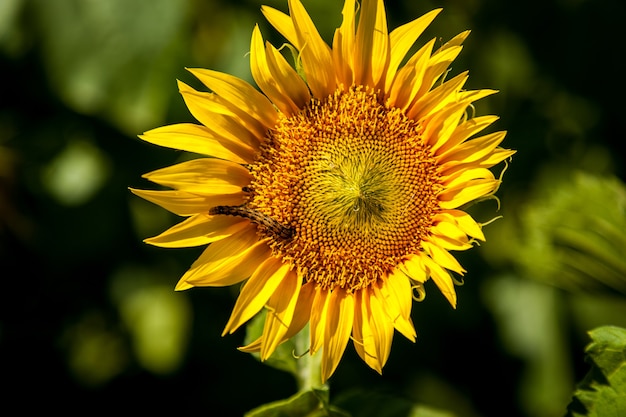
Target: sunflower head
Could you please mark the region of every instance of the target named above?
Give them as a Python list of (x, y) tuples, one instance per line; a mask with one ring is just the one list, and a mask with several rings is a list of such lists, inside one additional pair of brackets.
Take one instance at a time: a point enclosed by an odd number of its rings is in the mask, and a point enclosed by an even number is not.
[(289, 0), (289, 14), (264, 6), (261, 12), (298, 52), (298, 72), (272, 44), (264, 42), (258, 27), (253, 30), (250, 48), (250, 72), (260, 91), (241, 79), (222, 73), (200, 69), (189, 70), (212, 92), (199, 92), (180, 82), (180, 92), (198, 123), (169, 125), (146, 132), (141, 138), (154, 144), (207, 155), (146, 174), (146, 178), (171, 190), (132, 190), (137, 194), (187, 219), (146, 242), (165, 247), (209, 245), (178, 283), (178, 290), (199, 286), (225, 286), (245, 282), (223, 333), (231, 333), (265, 308), (267, 312), (262, 336), (242, 350), (260, 352), (261, 359), (267, 359), (277, 346), (310, 324), (310, 355), (321, 354), (321, 373), (323, 382), (334, 372), (351, 337), (359, 357), (380, 373), (389, 355), (394, 330), (414, 341), (416, 334), (410, 317), (414, 293), (423, 294), (425, 282), (431, 278), (453, 307), (457, 304), (453, 275), (466, 272), (450, 252), (469, 249), (476, 240), (484, 240), (482, 225), (461, 209), (467, 203), (493, 195), (501, 181), (488, 169), (510, 157), (515, 152), (499, 147), (506, 132), (476, 135), (497, 120), (496, 116), (470, 117), (467, 110), (476, 101), (491, 94), (494, 90), (464, 90), (467, 72), (445, 79), (469, 32), (463, 32), (440, 46), (434, 38), (405, 60), (406, 55), (440, 10), (436, 10), (388, 32), (383, 0), (344, 1), (342, 24), (335, 32), (331, 46), (325, 43), (299, 0)]

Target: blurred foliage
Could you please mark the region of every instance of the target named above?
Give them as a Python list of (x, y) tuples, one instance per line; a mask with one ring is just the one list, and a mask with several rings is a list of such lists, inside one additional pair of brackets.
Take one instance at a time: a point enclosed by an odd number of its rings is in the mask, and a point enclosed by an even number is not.
[(523, 205), (515, 206), (516, 216), (505, 219), (499, 237), (507, 239), (506, 245), (500, 247), (494, 256), (507, 260), (522, 269), (527, 276), (570, 291), (596, 293), (602, 292), (626, 295), (626, 262), (623, 252), (626, 247), (626, 186), (618, 179), (612, 176), (602, 176), (568, 168), (551, 167), (542, 172), (535, 182), (531, 193)]
[[(0, 371), (7, 410), (17, 403), (24, 413), (41, 406), (29, 398), (43, 392), (52, 394), (44, 406), (70, 414), (85, 411), (84, 403), (104, 412), (154, 412), (169, 407), (184, 415), (240, 416), (259, 406), (293, 396), (299, 384), (289, 373), (265, 365), (235, 348), (245, 343), (241, 334), (220, 338), (238, 288), (202, 289), (177, 294), (172, 288), (200, 250), (165, 251), (141, 243), (178, 220), (163, 210), (130, 195), (127, 186), (143, 187), (142, 174), (185, 158), (182, 154), (141, 143), (135, 135), (163, 124), (193, 121), (176, 91), (176, 78), (200, 88), (184, 67), (206, 67), (250, 79), (247, 55), (252, 27), (258, 21), (265, 37), (279, 47), (284, 41), (262, 18), (261, 3), (286, 10), (286, 0), (0, 0), (0, 186), (0, 261), (5, 288), (0, 292)], [(458, 257), (468, 271), (454, 312), (427, 282), (427, 300), (414, 306), (413, 318), (419, 335), (416, 345), (397, 336), (382, 377), (366, 367), (350, 347), (330, 383), (328, 402), (355, 415), (458, 416), (554, 417), (564, 415), (575, 385), (588, 372), (582, 356), (589, 329), (605, 325), (626, 327), (624, 292), (624, 163), (622, 148), (625, 85), (617, 81), (626, 70), (619, 45), (626, 6), (621, 0), (567, 0), (507, 2), (492, 0), (388, 0), (389, 28), (400, 25), (438, 6), (445, 9), (421, 39), (447, 39), (468, 28), (473, 30), (452, 73), (470, 69), (468, 88), (497, 88), (501, 93), (477, 103), (476, 114), (500, 114), (496, 128), (509, 130), (505, 145), (517, 150), (499, 193), (502, 217), (485, 228), (487, 243)], [(303, 0), (327, 41), (340, 21), (341, 2), (334, 0)], [(485, 222), (494, 217), (494, 204), (487, 202), (473, 207), (475, 217)], [(301, 394), (292, 400), (308, 402), (311, 394)]]
[(183, 41), (185, 17), (188, 12), (189, 2), (185, 1), (173, 2), (165, 0), (140, 1), (112, 0), (51, 1), (40, 0), (32, 2), (32, 6), (39, 32), (38, 36), (49, 83), (62, 100), (80, 113), (102, 115), (131, 135), (143, 126), (158, 123), (162, 120), (173, 93), (172, 89), (163, 89), (159, 87), (169, 81), (168, 75), (175, 71)]
[(490, 309), (496, 321), (504, 347), (513, 356), (521, 359), (525, 365), (518, 376), (518, 393), (521, 404), (527, 415), (562, 415), (564, 405), (571, 396), (574, 381), (571, 368), (574, 353), (570, 352), (571, 348), (567, 340), (567, 321), (559, 295), (554, 289), (531, 281), (508, 275), (492, 278), (484, 284), (483, 291), (485, 303)]

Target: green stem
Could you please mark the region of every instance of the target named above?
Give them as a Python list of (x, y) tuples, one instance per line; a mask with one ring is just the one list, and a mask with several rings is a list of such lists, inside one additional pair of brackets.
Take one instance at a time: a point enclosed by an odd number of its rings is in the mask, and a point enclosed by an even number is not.
[(313, 389), (318, 389), (327, 388), (326, 384), (322, 384), (321, 379), (321, 352), (317, 352), (314, 356), (309, 354), (310, 342), (310, 336), (309, 327), (308, 325), (294, 337), (295, 346), (297, 350), (296, 355), (303, 355), (296, 361), (297, 365), (297, 372), (296, 376), (299, 390), (300, 392), (309, 391)]

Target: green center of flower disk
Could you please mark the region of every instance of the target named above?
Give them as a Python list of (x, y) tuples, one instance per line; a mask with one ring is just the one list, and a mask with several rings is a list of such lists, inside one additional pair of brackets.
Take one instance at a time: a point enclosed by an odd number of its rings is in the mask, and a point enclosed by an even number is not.
[(282, 116), (263, 144), (258, 158), (250, 168), (254, 179), (249, 186), (250, 197), (245, 206), (258, 214), (252, 220), (259, 224), (259, 233), (267, 239), (275, 255), (290, 263), (308, 281), (312, 280), (327, 290), (338, 286), (349, 291), (357, 291), (383, 278), (409, 254), (418, 252), (439, 207), (436, 196), (439, 177), (436, 165), (421, 137), (422, 128), (418, 123), (407, 118), (400, 109), (386, 107), (375, 92), (365, 88), (354, 88), (346, 92), (340, 90), (324, 100), (313, 100), (297, 114), (288, 117)]

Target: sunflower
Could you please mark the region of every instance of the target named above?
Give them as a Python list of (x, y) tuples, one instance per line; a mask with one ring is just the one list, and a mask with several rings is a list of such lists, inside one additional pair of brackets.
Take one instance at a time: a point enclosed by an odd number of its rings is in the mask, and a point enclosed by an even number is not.
[(205, 69), (190, 70), (211, 92), (200, 92), (181, 82), (178, 86), (188, 108), (199, 124), (174, 124), (149, 131), (140, 137), (151, 144), (207, 155), (146, 174), (147, 179), (171, 190), (132, 190), (135, 194), (187, 219), (145, 242), (162, 247), (188, 247), (210, 244), (179, 281), (177, 291), (199, 286), (228, 286), (244, 282), (223, 334), (232, 333), (265, 308), (267, 312), (262, 336), (242, 350), (259, 351), (262, 360), (269, 358), (277, 346), (309, 325), (311, 356), (321, 351), (321, 379), (326, 382), (337, 367), (350, 338), (363, 362), (380, 373), (388, 358), (395, 330), (414, 342), (416, 334), (411, 318), (412, 301), (424, 297), (424, 284), (430, 277), (452, 306), (456, 307), (455, 276), (466, 272), (450, 251), (464, 251), (483, 238), (482, 225), (460, 208), (468, 203), (494, 195), (501, 181), (488, 169), (510, 157), (515, 152), (500, 147), (505, 131), (475, 136), (498, 119), (494, 116), (470, 117), (472, 103), (496, 91), (462, 89), (469, 76), (466, 71), (447, 80), (448, 68), (460, 52), (469, 31), (463, 32), (442, 46), (433, 38), (404, 61), (411, 47), (440, 11), (436, 9), (388, 33), (383, 0), (344, 1), (342, 25), (334, 32), (332, 47), (325, 43), (299, 0), (289, 0), (289, 14), (264, 6), (261, 10), (272, 26), (287, 39), (297, 61), (293, 67), (280, 50), (264, 40), (257, 25), (252, 32), (249, 58), (251, 74), (261, 92), (241, 78)]

